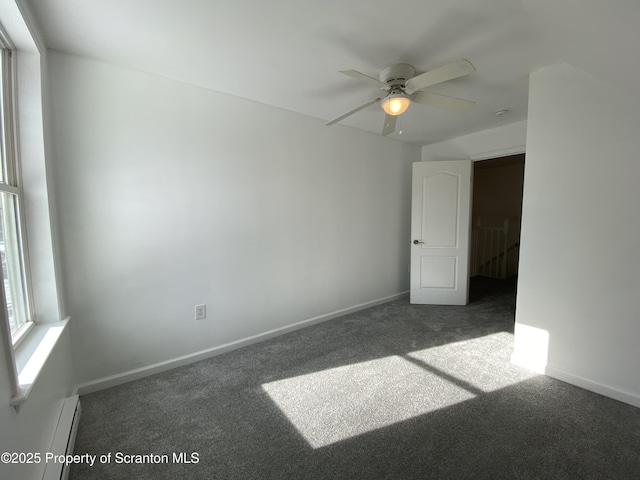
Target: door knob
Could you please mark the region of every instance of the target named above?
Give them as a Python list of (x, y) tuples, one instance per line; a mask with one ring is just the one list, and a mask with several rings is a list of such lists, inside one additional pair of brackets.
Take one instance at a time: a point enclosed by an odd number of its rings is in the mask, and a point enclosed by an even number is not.
[(415, 245), (419, 245), (424, 244), (424, 241), (421, 241), (416, 239), (416, 240), (413, 241), (414, 246)]

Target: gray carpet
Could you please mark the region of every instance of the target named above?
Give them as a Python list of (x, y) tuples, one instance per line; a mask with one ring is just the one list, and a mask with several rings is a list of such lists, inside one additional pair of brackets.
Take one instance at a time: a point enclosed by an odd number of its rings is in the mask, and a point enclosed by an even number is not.
[[(640, 409), (510, 365), (515, 297), (513, 283), (477, 279), (472, 285), (472, 302), (466, 307), (416, 306), (402, 300), (388, 303), (155, 376), (82, 397), (83, 411), (75, 450), (75, 454), (111, 455), (111, 463), (73, 465), (70, 479), (321, 479), (640, 479)], [(121, 455), (155, 455), (160, 464), (151, 464), (149, 457), (125, 457)], [(131, 461), (140, 460), (148, 463), (116, 463), (116, 459)]]

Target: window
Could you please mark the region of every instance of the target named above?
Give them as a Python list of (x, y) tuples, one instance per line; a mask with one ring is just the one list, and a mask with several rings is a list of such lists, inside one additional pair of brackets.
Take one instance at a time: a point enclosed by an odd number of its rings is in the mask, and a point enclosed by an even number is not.
[[(64, 316), (55, 268), (56, 261), (51, 224), (44, 136), (45, 123), (42, 72), (45, 47), (36, 40), (28, 23), (28, 9), (23, 1), (10, 2), (0, 1), (0, 257), (0, 349), (6, 358), (6, 371), (11, 389), (10, 405), (18, 412), (27, 400), (50, 359), (51, 354), (68, 328), (69, 318)], [(70, 361), (68, 349), (59, 346), (62, 357), (64, 362)], [(61, 379), (62, 364), (56, 359), (56, 378)], [(66, 390), (70, 388), (71, 377), (65, 374)]]
[(10, 42), (0, 31), (0, 46), (1, 50), (0, 67), (0, 164), (0, 248), (2, 279), (0, 286), (0, 296), (5, 307), (13, 344), (15, 345), (31, 326), (31, 318), (28, 297), (26, 264), (24, 258), (24, 248), (22, 238), (21, 207), (22, 195), (19, 175), (18, 152), (16, 139), (15, 118), (14, 57)]

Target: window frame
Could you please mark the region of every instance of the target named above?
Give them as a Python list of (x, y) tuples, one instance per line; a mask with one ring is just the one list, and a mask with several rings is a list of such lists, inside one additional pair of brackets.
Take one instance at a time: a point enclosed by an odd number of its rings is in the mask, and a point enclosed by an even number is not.
[[(21, 288), (24, 299), (23, 312), (20, 316), (19, 326), (12, 332), (9, 324), (9, 331), (13, 348), (17, 347), (27, 336), (35, 324), (27, 242), (25, 231), (24, 195), (22, 190), (17, 107), (17, 60), (16, 49), (9, 37), (0, 25), (0, 80), (0, 147), (2, 157), (0, 161), (0, 192), (5, 192), (15, 199), (15, 209), (16, 223), (15, 240), (18, 246), (18, 257)], [(7, 295), (4, 286), (4, 282), (0, 281), (0, 308), (4, 309), (7, 323), (9, 323)]]

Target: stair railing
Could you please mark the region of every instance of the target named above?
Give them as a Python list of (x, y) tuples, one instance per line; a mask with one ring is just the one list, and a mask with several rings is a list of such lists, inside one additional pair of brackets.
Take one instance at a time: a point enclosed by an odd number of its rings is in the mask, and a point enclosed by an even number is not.
[(507, 275), (507, 271), (508, 251), (512, 248), (517, 247), (517, 245), (511, 247), (508, 245), (509, 225), (509, 220), (505, 219), (502, 226), (485, 227), (481, 225), (481, 221), (478, 220), (476, 228), (473, 229), (472, 234), (471, 269), (471, 276), (479, 275), (504, 279)]

